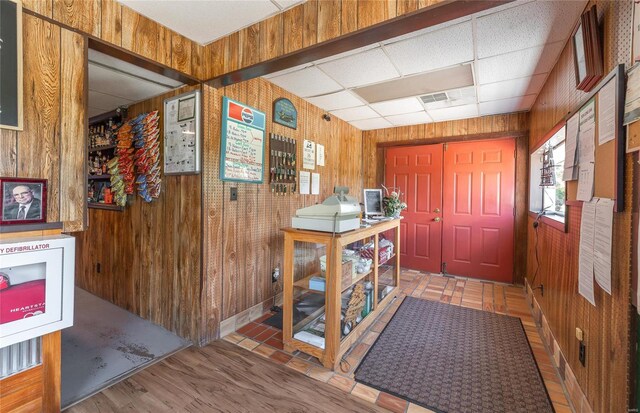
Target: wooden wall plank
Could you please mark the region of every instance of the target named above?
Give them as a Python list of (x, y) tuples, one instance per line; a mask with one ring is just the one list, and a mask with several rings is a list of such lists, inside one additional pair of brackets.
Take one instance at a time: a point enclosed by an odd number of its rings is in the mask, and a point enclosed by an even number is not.
[(303, 47), (304, 5), (299, 5), (288, 10), (283, 13), (283, 53), (286, 54), (299, 50)]
[(22, 4), (24, 8), (32, 11), (48, 18), (52, 18), (53, 10), (53, 0), (22, 0)]
[(42, 404), (44, 412), (56, 412), (60, 410), (61, 404), (61, 349), (61, 331), (56, 331), (42, 337), (43, 394), (43, 400)]
[(181, 72), (189, 74), (193, 73), (191, 52), (192, 53), (191, 42), (189, 39), (174, 32), (171, 32), (171, 67)]
[(259, 43), (260, 45), (260, 54), (259, 61), (263, 61), (268, 60), (283, 54), (284, 46), (284, 22), (283, 14), (278, 14), (259, 23), (260, 31)]
[(121, 46), (122, 42), (122, 7), (120, 3), (115, 0), (101, 0), (102, 9), (101, 16), (101, 29), (100, 38), (107, 42), (108, 42), (117, 46)]
[(240, 33), (236, 32), (228, 36), (228, 41), (225, 41), (224, 58), (223, 60), (224, 64), (224, 68), (225, 72), (228, 72), (236, 70), (240, 67), (239, 63)]
[[(174, 35), (178, 36), (178, 35), (164, 26), (158, 25), (157, 30), (157, 46), (158, 48), (156, 56), (157, 62), (167, 66), (173, 67), (174, 62), (173, 60), (174, 56), (173, 45), (174, 47), (173, 39)], [(185, 56), (182, 49), (176, 54), (180, 55), (176, 59), (179, 63), (184, 65)], [(178, 46), (181, 48), (185, 46), (177, 40)]]
[(239, 31), (239, 51), (238, 49), (240, 67), (245, 67), (250, 66), (256, 63), (260, 60), (260, 24), (256, 23)]
[(5, 412), (14, 412), (16, 411), (37, 413), (43, 411), (42, 407), (43, 385), (43, 366), (39, 365), (22, 372), (0, 380), (0, 404)]
[(407, 13), (415, 11), (418, 9), (418, 0), (397, 0), (397, 16), (400, 16)]
[(318, 0), (309, 0), (303, 5), (304, 11), (304, 21), (303, 32), (303, 47), (307, 47), (318, 43), (317, 31), (318, 17)]
[(126, 28), (122, 33), (122, 47), (135, 53), (148, 58), (152, 60), (157, 61), (160, 25), (149, 19), (135, 12), (129, 8), (123, 5), (122, 10), (122, 27)]
[(61, 33), (61, 79), (64, 79), (65, 85), (61, 90), (60, 106), (61, 106), (60, 172), (62, 179), (60, 185), (60, 214), (59, 218), (64, 224), (64, 230), (70, 232), (84, 229), (84, 205), (86, 201), (86, 172), (85, 168), (87, 156), (86, 152), (87, 144), (85, 85), (87, 76), (85, 62), (87, 58), (85, 39), (82, 35), (63, 29)]
[(317, 39), (318, 43), (340, 36), (341, 32), (341, 0), (325, 0), (318, 3), (318, 18)]
[(90, 34), (96, 37), (100, 37), (101, 31), (101, 0), (85, 0), (81, 1), (73, 0), (55, 0), (53, 3), (53, 19), (61, 23), (79, 30), (85, 33)]
[(396, 16), (396, 1), (394, 0), (385, 1), (369, 0), (358, 0), (358, 30), (392, 18)]
[(0, 158), (0, 176), (11, 177), (16, 177), (17, 159), (17, 132), (13, 130), (0, 129), (0, 152), (2, 155)]
[(341, 7), (341, 33), (342, 35), (350, 33), (358, 29), (358, 1), (343, 0)]
[(23, 13), (24, 114), (24, 130), (18, 133), (18, 155), (17, 176), (48, 179), (48, 191), (47, 222), (55, 222), (59, 220), (60, 201), (59, 196), (60, 174), (59, 168), (60, 128), (60, 27)]

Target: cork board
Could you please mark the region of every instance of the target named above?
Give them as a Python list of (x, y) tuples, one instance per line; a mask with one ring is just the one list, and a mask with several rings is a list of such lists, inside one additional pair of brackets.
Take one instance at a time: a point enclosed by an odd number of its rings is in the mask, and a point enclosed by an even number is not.
[[(625, 74), (623, 65), (619, 65), (602, 80), (577, 109), (565, 118), (568, 119), (579, 111), (595, 96), (596, 113), (595, 150), (595, 164), (594, 197), (608, 198), (616, 200), (615, 211), (620, 212), (624, 207), (624, 167), (623, 162), (625, 150), (625, 130), (622, 123), (625, 89)], [(617, 81), (616, 92), (616, 130), (614, 139), (601, 145), (598, 144), (598, 108), (598, 91), (610, 81)], [(578, 180), (566, 182), (566, 201), (576, 201)]]

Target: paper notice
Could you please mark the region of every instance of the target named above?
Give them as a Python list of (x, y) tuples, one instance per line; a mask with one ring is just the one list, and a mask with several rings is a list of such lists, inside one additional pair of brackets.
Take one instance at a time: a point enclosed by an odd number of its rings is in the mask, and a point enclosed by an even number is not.
[(599, 146), (614, 139), (616, 126), (615, 120), (616, 118), (616, 80), (610, 80), (598, 93), (598, 138)]
[(312, 173), (311, 178), (311, 194), (316, 195), (320, 194), (320, 174), (318, 173)]
[(303, 155), (303, 168), (306, 169), (311, 169), (311, 170), (315, 169), (315, 142), (308, 140), (304, 140)]
[(595, 158), (594, 154), (595, 152), (595, 101), (592, 99), (579, 113), (579, 120), (580, 126), (579, 126), (578, 149), (578, 163), (580, 164), (588, 162), (594, 162)]
[(563, 181), (567, 181), (577, 179), (576, 155), (578, 134), (579, 120), (578, 116), (574, 116), (567, 121), (565, 147), (565, 162), (564, 164), (565, 168), (563, 177)]
[(301, 194), (309, 194), (310, 192), (310, 172), (306, 171), (300, 171), (300, 176), (299, 181), (300, 179), (299, 192)]
[(594, 261), (593, 253), (596, 209), (596, 200), (583, 203), (580, 233), (579, 262), (579, 293), (588, 301), (595, 306), (593, 275)]
[(580, 164), (579, 169), (578, 185), (577, 194), (577, 199), (584, 201), (589, 201), (593, 198), (594, 178), (594, 163), (587, 163), (585, 164)]
[(594, 238), (594, 273), (596, 282), (601, 286), (604, 291), (611, 295), (611, 262), (612, 242), (613, 220), (613, 213), (614, 201), (610, 199), (600, 198), (596, 204)]
[(316, 145), (316, 149), (317, 165), (320, 166), (324, 166), (325, 164), (325, 150), (324, 145), (318, 144)]

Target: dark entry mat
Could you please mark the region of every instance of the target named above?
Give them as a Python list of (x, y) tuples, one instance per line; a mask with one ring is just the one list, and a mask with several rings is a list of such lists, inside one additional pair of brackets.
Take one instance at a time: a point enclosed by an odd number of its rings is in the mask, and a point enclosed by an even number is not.
[(407, 297), (365, 357), (355, 373), (356, 381), (397, 396), (439, 412), (510, 413), (554, 412), (520, 319), (513, 317), (430, 301)]

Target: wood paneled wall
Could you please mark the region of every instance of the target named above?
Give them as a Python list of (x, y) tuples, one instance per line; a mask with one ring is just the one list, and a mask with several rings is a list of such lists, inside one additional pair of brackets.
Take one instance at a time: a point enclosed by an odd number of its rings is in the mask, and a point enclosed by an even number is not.
[(306, 2), (209, 44), (205, 48), (205, 58), (207, 62), (204, 72), (205, 78), (209, 79), (286, 54), (336, 38), (410, 12), (442, 2), (441, 0), (308, 0)]
[[(593, 410), (597, 412), (627, 412), (629, 400), (629, 376), (631, 297), (630, 247), (631, 243), (631, 203), (636, 183), (632, 182), (634, 164), (630, 154), (626, 158), (625, 204), (625, 212), (615, 214), (614, 219), (612, 270), (612, 295), (605, 294), (599, 286), (595, 287), (596, 307), (590, 304), (578, 294), (578, 259), (581, 204), (576, 202), (567, 207), (568, 232), (564, 233), (544, 224), (539, 227), (537, 238), (540, 266), (536, 273), (537, 266), (535, 256), (536, 234), (532, 227), (533, 218), (529, 219), (527, 278), (534, 286), (544, 284), (544, 297), (536, 290), (536, 297), (559, 344), (569, 366), (575, 375)], [(576, 90), (571, 46), (568, 42), (536, 101), (531, 113), (530, 147), (534, 147), (546, 133), (570, 111), (576, 109), (584, 95), (581, 91)], [(631, 2), (613, 2), (599, 1), (597, 5), (604, 34), (605, 67), (607, 72), (619, 63), (625, 63), (630, 59), (631, 27)], [(578, 361), (578, 342), (575, 338), (576, 326), (585, 332), (586, 368)]]
[[(201, 181), (201, 175), (188, 175), (168, 176), (164, 175), (160, 197), (151, 203), (147, 203), (137, 196), (122, 212), (89, 208), (89, 225), (86, 231), (74, 234), (76, 238), (76, 284), (86, 290), (184, 337), (197, 342), (200, 314), (201, 248)], [(129, 116), (134, 117), (139, 114), (156, 110), (160, 111), (160, 136), (163, 137), (163, 99), (200, 87), (193, 86), (179, 89), (129, 107)], [(101, 265), (101, 271), (97, 272), (97, 263)]]
[(115, 0), (23, 0), (23, 7), (33, 12), (92, 37), (122, 48), (128, 51), (201, 80), (204, 72), (204, 46), (192, 41), (177, 33), (119, 3)]
[(63, 222), (65, 231), (82, 230), (84, 225), (84, 195), (85, 181), (84, 170), (86, 155), (85, 100), (86, 58), (86, 40), (80, 35), (28, 14), (23, 14), (24, 98), (24, 129), (20, 131), (0, 130), (0, 176), (48, 179), (47, 222)]
[(523, 283), (526, 269), (526, 244), (517, 241), (526, 239), (527, 230), (528, 164), (528, 138), (529, 118), (527, 113), (515, 113), (513, 114), (488, 116), (477, 118), (375, 130), (363, 131), (363, 164), (364, 188), (375, 188), (384, 183), (384, 147), (398, 145), (413, 145), (479, 139), (496, 139), (504, 137), (516, 137), (516, 188), (515, 203), (516, 207), (515, 234), (514, 283)]
[[(204, 214), (202, 318), (202, 343), (217, 338), (219, 322), (275, 296), (276, 288), (271, 282), (271, 272), (274, 267), (283, 267), (283, 238), (280, 229), (289, 226), (291, 217), (297, 209), (320, 202), (332, 193), (334, 185), (347, 185), (357, 197), (362, 188), (361, 169), (362, 148), (360, 131), (335, 117), (329, 123), (320, 118), (325, 112), (263, 79), (255, 79), (217, 90), (209, 85), (204, 86), (204, 100), (206, 124), (203, 151), (203, 196)], [(298, 140), (298, 168), (301, 169), (303, 138), (325, 145), (327, 166), (316, 166), (315, 171), (321, 174), (321, 195), (292, 195), (280, 196), (270, 192), (268, 167), (269, 157), (265, 157), (264, 184), (223, 182), (219, 179), (220, 123), (222, 95), (252, 106), (266, 113), (268, 131)], [(289, 98), (298, 110), (298, 128), (294, 130), (271, 122), (273, 100), (280, 97)], [(232, 187), (238, 187), (238, 201), (229, 201), (229, 192)], [(266, 149), (269, 154), (268, 140)]]

